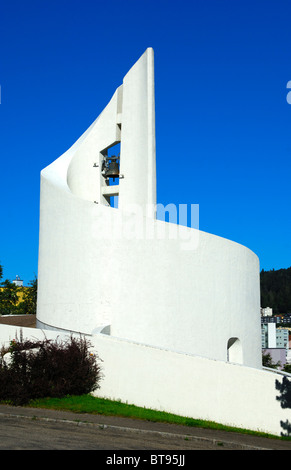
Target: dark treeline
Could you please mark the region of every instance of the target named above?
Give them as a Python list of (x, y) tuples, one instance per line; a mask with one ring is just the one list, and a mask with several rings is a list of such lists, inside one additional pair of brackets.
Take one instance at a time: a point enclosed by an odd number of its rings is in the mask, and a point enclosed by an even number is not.
[(274, 270), (266, 271), (262, 270), (260, 274), (261, 294), (261, 308), (270, 307), (273, 309), (273, 314), (281, 314), (291, 313), (291, 267), (285, 269)]

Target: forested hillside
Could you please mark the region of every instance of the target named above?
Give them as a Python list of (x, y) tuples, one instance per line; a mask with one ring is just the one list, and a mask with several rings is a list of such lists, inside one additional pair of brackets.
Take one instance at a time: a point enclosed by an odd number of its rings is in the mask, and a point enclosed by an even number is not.
[(266, 271), (262, 270), (260, 274), (261, 294), (261, 308), (270, 307), (273, 309), (273, 314), (286, 313), (291, 313), (291, 267), (285, 269), (274, 270)]

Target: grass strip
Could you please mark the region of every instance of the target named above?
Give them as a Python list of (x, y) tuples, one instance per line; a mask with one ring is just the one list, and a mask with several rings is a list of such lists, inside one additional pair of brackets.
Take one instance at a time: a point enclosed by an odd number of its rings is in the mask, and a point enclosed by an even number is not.
[(194, 427), (227, 431), (275, 439), (284, 439), (291, 440), (288, 437), (284, 438), (266, 433), (228, 426), (211, 421), (207, 421), (191, 418), (181, 416), (166, 412), (158, 411), (121, 402), (97, 397), (88, 394), (79, 396), (67, 396), (63, 398), (50, 398), (31, 400), (28, 406), (33, 407), (59, 410), (86, 414), (86, 413), (110, 416), (115, 416), (146, 420), (154, 422), (160, 422), (180, 425)]

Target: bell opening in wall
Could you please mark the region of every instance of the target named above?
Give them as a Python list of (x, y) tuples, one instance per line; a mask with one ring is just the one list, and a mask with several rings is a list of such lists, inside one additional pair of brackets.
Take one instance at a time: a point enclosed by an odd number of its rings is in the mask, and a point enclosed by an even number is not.
[(118, 143), (108, 148), (106, 153), (103, 158), (102, 165), (102, 176), (105, 178), (107, 185), (111, 186), (112, 185), (119, 185), (120, 165), (120, 143)]

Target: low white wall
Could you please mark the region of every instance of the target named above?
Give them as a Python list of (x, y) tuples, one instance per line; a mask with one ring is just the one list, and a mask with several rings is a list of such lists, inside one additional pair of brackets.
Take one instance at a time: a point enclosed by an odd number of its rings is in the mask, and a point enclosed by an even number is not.
[[(100, 389), (96, 391), (96, 395), (158, 410), (171, 412), (179, 415), (213, 421), (232, 426), (279, 435), (283, 432), (281, 422), (291, 421), (291, 409), (281, 409), (280, 402), (275, 398), (280, 395), (275, 386), (276, 380), (282, 381), (282, 374), (255, 369), (235, 364), (228, 363), (156, 348), (104, 335), (94, 335), (88, 337), (94, 349), (102, 360), (103, 377)], [(23, 328), (23, 337), (28, 338), (54, 338), (67, 336), (55, 331)], [(20, 328), (12, 326), (0, 325), (0, 344), (7, 342), (20, 335)]]

